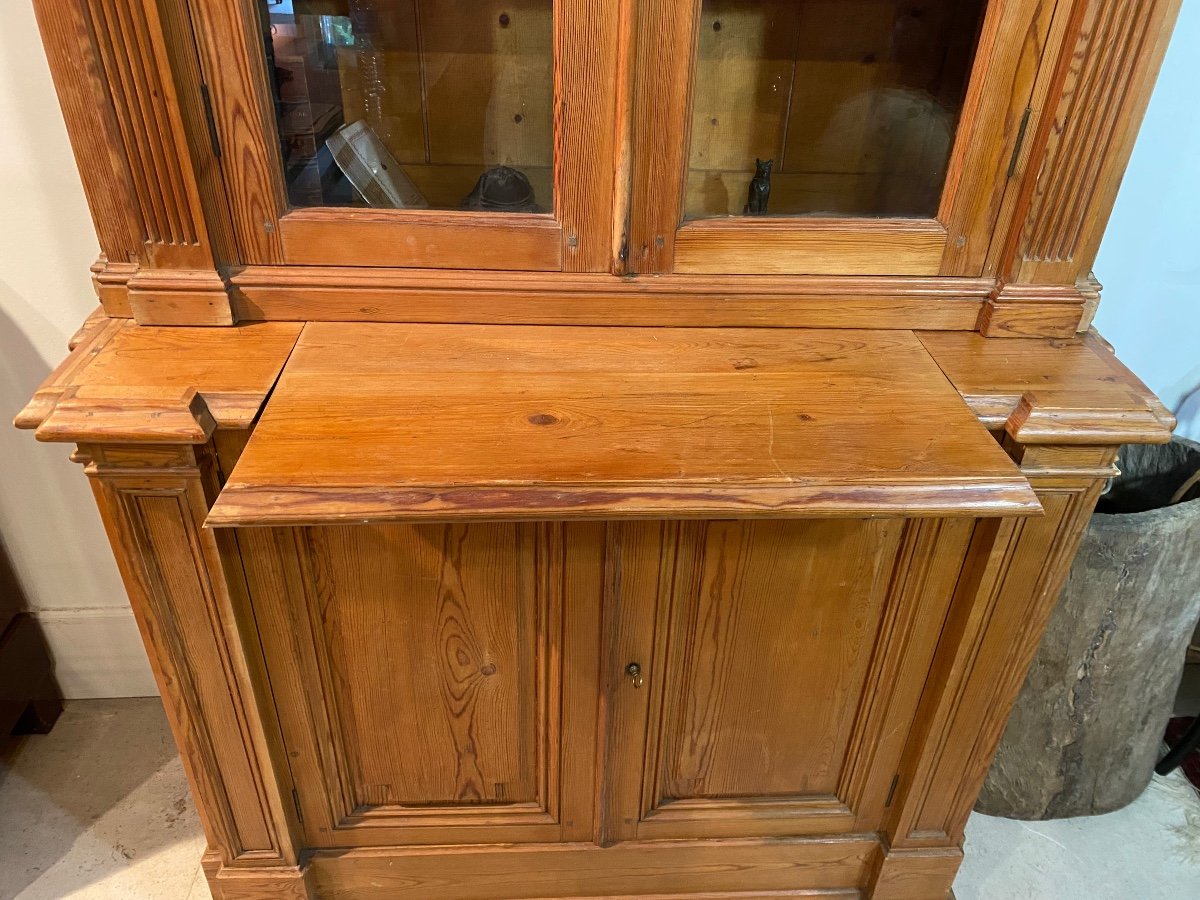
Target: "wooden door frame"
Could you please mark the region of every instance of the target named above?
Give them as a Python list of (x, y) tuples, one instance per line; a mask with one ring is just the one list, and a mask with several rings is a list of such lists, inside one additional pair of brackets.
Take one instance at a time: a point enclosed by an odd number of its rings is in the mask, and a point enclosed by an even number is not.
[(614, 197), (619, 9), (603, 0), (554, 0), (554, 167), (555, 213), (546, 215), (500, 215), (451, 211), (403, 211), (314, 208), (289, 210), (273, 105), (269, 95), (265, 55), (259, 45), (264, 31), (256, 0), (188, 0), (216, 132), (222, 150), (221, 159), (241, 262), (248, 265), (369, 266), (521, 271), (605, 272), (610, 270)]
[(635, 273), (962, 276), (981, 276), (1014, 160), (1056, 3), (1045, 0), (991, 0), (987, 10), (937, 217), (933, 219), (777, 219), (749, 221), (738, 216), (682, 223), (683, 191), (687, 176), (695, 60), (701, 0), (645, 0), (639, 5), (632, 112), (632, 219), (627, 250), (630, 270)]

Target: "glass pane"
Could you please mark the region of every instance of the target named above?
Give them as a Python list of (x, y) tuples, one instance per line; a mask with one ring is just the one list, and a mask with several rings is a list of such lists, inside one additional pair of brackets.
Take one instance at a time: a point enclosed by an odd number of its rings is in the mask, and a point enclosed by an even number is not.
[(290, 201), (294, 207), (355, 206), (533, 212), (553, 211), (553, 0), (260, 0), (269, 29), (266, 44)]
[(689, 218), (741, 215), (933, 217), (937, 211), (987, 0), (703, 0), (700, 26), (685, 216)]

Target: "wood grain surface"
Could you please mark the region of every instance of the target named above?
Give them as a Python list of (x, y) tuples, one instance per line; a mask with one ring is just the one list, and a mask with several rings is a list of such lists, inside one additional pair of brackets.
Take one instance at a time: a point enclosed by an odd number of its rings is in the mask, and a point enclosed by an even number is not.
[(1027, 486), (910, 332), (883, 332), (612, 329), (311, 323), (307, 326), (253, 438), (209, 518), (213, 525), (286, 524), (387, 519), (572, 517), (861, 515), (877, 513), (976, 515), (1020, 514), (1037, 510)]
[(1160, 443), (1168, 440), (1175, 423), (1174, 417), (1142, 382), (1120, 362), (1096, 332), (1068, 339), (1024, 339), (990, 340), (977, 334), (920, 332), (918, 337), (963, 397), (989, 429), (1006, 427), (1024, 443), (1106, 444), (1128, 442)]
[(246, 428), (252, 424), (302, 330), (293, 323), (263, 323), (224, 329), (134, 326), (128, 319), (97, 319), (69, 357), (49, 376), (16, 420), (17, 427), (37, 429), (39, 440), (62, 441), (204, 442), (214, 428)]
[(279, 715), (295, 776), (308, 842), (317, 847), (571, 840), (589, 837), (592, 829), (602, 529), (590, 523), (471, 523), (248, 530), (237, 532)]

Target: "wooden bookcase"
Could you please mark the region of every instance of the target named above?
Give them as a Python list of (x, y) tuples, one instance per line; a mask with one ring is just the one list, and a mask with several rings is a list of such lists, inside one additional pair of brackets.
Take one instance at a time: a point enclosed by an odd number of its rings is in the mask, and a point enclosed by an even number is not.
[(16, 424), (78, 448), (125, 579), (209, 839), (204, 865), (217, 900), (682, 896), (946, 898), (962, 855), (963, 828), (1089, 515), (1124, 443), (1167, 441), (1174, 420), (1089, 327), (1101, 291), (1090, 270), (1179, 2), (1171, 0), (33, 0), (103, 253), (93, 269), (100, 305)]

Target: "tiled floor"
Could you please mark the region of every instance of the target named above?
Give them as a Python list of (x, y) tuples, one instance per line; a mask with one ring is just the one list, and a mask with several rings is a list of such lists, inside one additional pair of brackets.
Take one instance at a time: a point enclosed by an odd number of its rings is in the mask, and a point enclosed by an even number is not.
[(70, 702), (49, 736), (31, 736), (7, 745), (0, 757), (0, 898), (28, 900), (83, 898), (98, 900), (210, 900), (206, 884), (199, 874), (198, 863), (205, 844), (180, 761), (164, 719), (161, 703), (156, 699)]
[[(197, 864), (205, 842), (157, 699), (72, 702), (50, 736), (24, 738), (0, 753), (0, 900), (62, 900), (210, 900)], [(1200, 796), (1178, 775), (1156, 781), (1133, 806), (1109, 816), (1029, 824), (974, 815), (968, 829), (967, 858), (955, 887), (958, 900), (1164, 900), (1200, 896)]]

